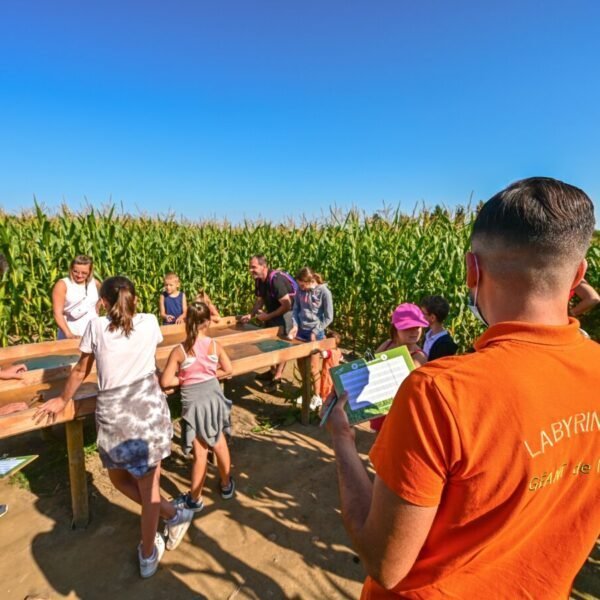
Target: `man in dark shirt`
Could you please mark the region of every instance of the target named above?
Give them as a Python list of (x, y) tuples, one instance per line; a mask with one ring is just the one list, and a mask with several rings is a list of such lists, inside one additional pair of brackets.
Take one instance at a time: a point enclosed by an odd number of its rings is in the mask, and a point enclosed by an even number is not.
[[(251, 312), (241, 318), (241, 322), (247, 322), (254, 317), (264, 323), (266, 327), (280, 326), (280, 335), (288, 336), (293, 326), (291, 310), (293, 306), (294, 287), (291, 281), (280, 271), (275, 271), (269, 268), (265, 255), (255, 255), (250, 258), (249, 271), (255, 282), (255, 302)], [(268, 382), (264, 389), (270, 392), (276, 391), (281, 381), (282, 374), (286, 363), (284, 362), (277, 365), (275, 369), (259, 375), (257, 378)]]

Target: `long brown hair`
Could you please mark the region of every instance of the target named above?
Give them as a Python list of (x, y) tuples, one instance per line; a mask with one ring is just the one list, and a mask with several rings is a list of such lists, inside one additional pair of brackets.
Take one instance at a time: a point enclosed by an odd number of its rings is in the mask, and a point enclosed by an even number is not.
[(210, 310), (207, 304), (203, 302), (197, 302), (195, 301), (188, 305), (188, 308), (185, 321), (186, 338), (183, 345), (185, 352), (189, 354), (192, 350), (198, 336), (198, 332), (201, 326), (208, 321), (210, 321)]
[(76, 265), (89, 266), (90, 270), (89, 274), (86, 280), (86, 284), (90, 283), (93, 279), (93, 273), (94, 269), (93, 260), (91, 256), (85, 255), (77, 255), (71, 262), (69, 268), (69, 277), (71, 277), (70, 273)]
[(108, 331), (122, 330), (128, 338), (133, 329), (133, 318), (135, 314), (136, 296), (134, 284), (127, 278), (122, 276), (112, 276), (103, 281), (100, 290), (100, 297), (108, 302), (110, 307), (107, 314), (110, 321)]
[(305, 266), (298, 271), (296, 275), (296, 280), (304, 282), (315, 281), (319, 285), (324, 283), (322, 276), (309, 267)]

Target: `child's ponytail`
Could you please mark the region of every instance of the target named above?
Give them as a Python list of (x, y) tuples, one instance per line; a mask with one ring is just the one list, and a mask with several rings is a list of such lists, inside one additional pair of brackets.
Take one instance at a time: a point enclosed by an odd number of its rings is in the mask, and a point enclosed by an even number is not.
[(102, 283), (100, 291), (100, 297), (108, 301), (109, 307), (107, 315), (109, 319), (109, 331), (113, 331), (122, 330), (127, 338), (133, 329), (133, 318), (135, 314), (136, 301), (136, 297), (134, 285), (128, 278), (120, 276), (115, 276), (107, 279)]
[(198, 332), (201, 326), (208, 321), (210, 321), (210, 310), (207, 304), (203, 302), (192, 302), (188, 307), (185, 322), (186, 338), (183, 345), (186, 354), (191, 352), (198, 336)]

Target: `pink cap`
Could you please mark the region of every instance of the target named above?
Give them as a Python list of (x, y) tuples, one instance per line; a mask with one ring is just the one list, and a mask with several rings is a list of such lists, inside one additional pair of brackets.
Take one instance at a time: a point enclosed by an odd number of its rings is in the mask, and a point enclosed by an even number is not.
[(403, 330), (415, 327), (428, 327), (429, 324), (426, 320), (421, 310), (417, 305), (409, 303), (403, 303), (396, 307), (392, 315), (392, 323), (396, 328), (398, 330)]

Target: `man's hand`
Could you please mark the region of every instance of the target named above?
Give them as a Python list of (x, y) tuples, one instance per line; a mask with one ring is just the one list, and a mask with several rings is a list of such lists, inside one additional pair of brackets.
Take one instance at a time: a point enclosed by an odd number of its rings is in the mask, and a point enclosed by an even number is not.
[(256, 316), (257, 320), (261, 321), (262, 322), (266, 322), (270, 320), (270, 318), (268, 314), (261, 310), (261, 311), (258, 312)]
[(173, 323), (175, 321), (175, 317), (173, 315), (167, 314), (165, 319), (167, 322), (168, 323)]
[(1, 369), (0, 372), (0, 379), (23, 379), (24, 374), (27, 370), (26, 364), (17, 364)]
[(54, 423), (56, 419), (56, 415), (63, 411), (66, 406), (68, 401), (61, 396), (59, 396), (46, 401), (34, 414), (33, 419), (38, 425), (45, 418), (48, 425)]
[(296, 325), (294, 325), (290, 331), (288, 335), (288, 339), (293, 340), (295, 339), (298, 332), (298, 326)]
[(252, 315), (250, 314), (246, 314), (239, 317), (238, 321), (244, 324), (248, 323), (252, 318)]
[(185, 322), (185, 317), (182, 315), (180, 315), (175, 321), (176, 324), (180, 324)]
[(332, 392), (327, 398), (321, 410), (321, 415), (323, 415), (333, 401), (335, 404), (328, 417), (326, 423), (326, 427), (334, 440), (340, 438), (347, 437), (354, 441), (355, 437), (355, 430), (350, 426), (347, 415), (345, 410), (345, 406), (348, 400), (348, 395), (346, 391), (338, 400), (335, 392)]

